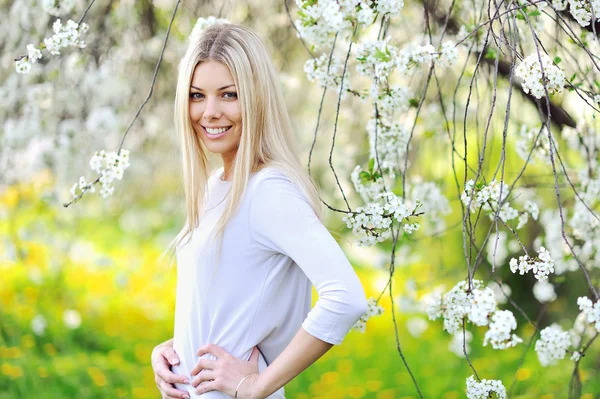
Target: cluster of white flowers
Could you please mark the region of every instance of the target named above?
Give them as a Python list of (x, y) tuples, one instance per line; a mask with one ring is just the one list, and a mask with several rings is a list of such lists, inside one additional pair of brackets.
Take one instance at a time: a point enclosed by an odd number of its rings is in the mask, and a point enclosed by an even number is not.
[[(343, 67), (340, 61), (334, 56), (331, 57), (331, 63), (329, 60), (329, 54), (324, 54), (323, 54), (317, 58), (312, 58), (307, 61), (304, 66), (304, 72), (306, 73), (308, 80), (312, 82), (316, 80), (320, 87), (334, 87), (339, 85), (341, 81), (343, 72)], [(346, 78), (345, 86), (348, 79)]]
[(441, 316), (444, 318), (444, 328), (448, 333), (453, 334), (461, 327), (463, 319), (467, 317), (469, 321), (476, 325), (481, 326), (488, 325), (490, 316), (496, 309), (496, 302), (494, 292), (488, 287), (484, 287), (482, 281), (478, 280), (472, 280), (473, 286), (471, 291), (468, 290), (468, 282), (462, 281), (457, 284), (448, 292), (444, 294), (442, 298), (439, 294), (432, 298), (429, 307), (426, 311), (430, 319), (434, 320)]
[(380, 117), (386, 119), (391, 119), (394, 113), (402, 114), (408, 110), (409, 106), (410, 94), (408, 88), (396, 86), (388, 89), (377, 84), (373, 84), (371, 90), (371, 97), (377, 101), (378, 112)]
[(363, 170), (361, 166), (357, 165), (351, 173), (351, 180), (356, 191), (365, 202), (370, 202), (380, 197), (380, 195), (385, 189), (383, 177), (378, 175), (373, 179), (368, 180), (361, 177), (365, 174), (370, 177), (369, 172)]
[(426, 216), (426, 220), (432, 229), (434, 233), (442, 231), (445, 227), (445, 216), (451, 213), (450, 203), (438, 185), (434, 182), (426, 182), (415, 180), (408, 188), (408, 198), (415, 200), (418, 198), (423, 204), (422, 211)]
[(391, 37), (389, 36), (383, 40), (375, 41), (368, 41), (360, 44), (357, 49), (356, 54), (357, 65), (356, 70), (360, 75), (369, 77), (381, 81), (386, 81), (388, 77), (393, 71), (397, 64), (399, 53), (398, 49), (389, 43)]
[(44, 11), (53, 16), (59, 16), (70, 12), (73, 8), (75, 4), (75, 0), (42, 0), (42, 6)]
[(210, 16), (206, 18), (202, 17), (198, 18), (190, 35), (190, 40), (196, 39), (196, 38), (200, 37), (203, 32), (210, 26), (216, 24), (224, 24), (231, 23), (226, 19), (218, 18), (214, 16)]
[[(376, 202), (367, 203), (364, 207), (359, 207), (348, 215), (343, 217), (342, 219), (358, 239), (357, 242), (358, 246), (371, 246), (383, 241), (391, 236), (390, 227), (393, 219), (400, 223), (413, 214), (422, 204), (417, 201), (414, 208), (411, 210), (405, 205), (402, 199), (392, 193), (386, 192), (380, 194), (378, 199), (384, 199), (384, 204), (382, 205)], [(405, 223), (408, 227), (404, 227), (405, 231), (411, 233), (418, 228), (418, 223)]]
[(380, 315), (384, 312), (384, 308), (378, 305), (373, 297), (372, 297), (367, 300), (368, 308), (366, 313), (362, 316), (360, 318), (355, 324), (352, 328), (353, 329), (364, 333), (366, 328), (366, 323), (372, 316)]
[[(377, 0), (375, 3), (377, 12), (385, 15), (396, 16), (400, 13), (404, 5), (404, 0)], [(369, 2), (363, 1), (361, 3), (365, 4)]]
[(556, 293), (554, 289), (554, 285), (546, 280), (541, 280), (543, 281), (538, 281), (534, 284), (533, 289), (533, 294), (536, 299), (541, 303), (548, 303), (554, 301), (557, 297)]
[(558, 324), (552, 324), (552, 325), (543, 329), (540, 333), (540, 339), (536, 342), (535, 351), (537, 352), (538, 358), (542, 366), (547, 367), (545, 366), (556, 364), (557, 361), (564, 358), (568, 349), (571, 345), (571, 338), (569, 332), (565, 332)]
[(520, 256), (518, 260), (516, 258), (512, 258), (509, 263), (511, 272), (515, 273), (518, 271), (522, 275), (532, 270), (536, 279), (542, 281), (547, 279), (549, 274), (554, 272), (554, 262), (549, 251), (543, 247), (540, 247), (537, 258), (531, 258), (527, 255)]
[(468, 399), (487, 399), (491, 398), (492, 393), (495, 393), (497, 399), (506, 399), (506, 390), (503, 384), (500, 380), (490, 380), (484, 379), (478, 382), (472, 374), (466, 381), (467, 390), (466, 393)]
[[(60, 55), (60, 48), (72, 46), (82, 48), (86, 46), (85, 42), (81, 38), (81, 34), (86, 32), (89, 28), (87, 24), (83, 23), (80, 25), (70, 19), (64, 27), (59, 18), (53, 23), (53, 30), (55, 34), (52, 37), (44, 39), (44, 44), (42, 48), (46, 50), (53, 55)], [(32, 65), (42, 58), (42, 54), (40, 49), (36, 48), (32, 43), (27, 46), (28, 54), (15, 62), (16, 73), (26, 74), (30, 72)]]
[[(121, 180), (125, 169), (130, 166), (129, 159), (129, 151), (122, 148), (118, 154), (114, 151), (108, 153), (103, 150), (95, 153), (90, 161), (90, 166), (100, 177), (99, 181), (103, 185), (100, 191), (100, 195), (105, 198), (111, 195), (114, 191), (112, 184), (114, 179)], [(86, 182), (85, 177), (81, 176), (78, 184), (74, 184), (70, 191), (74, 198), (78, 196), (85, 190), (95, 192), (93, 182)]]
[(389, 75), (396, 69), (401, 72), (405, 73), (414, 65), (434, 62), (441, 67), (448, 67), (454, 65), (458, 58), (458, 51), (455, 44), (451, 41), (447, 41), (442, 44), (440, 51), (436, 51), (432, 44), (428, 44), (422, 45), (414, 43), (409, 44), (404, 49), (399, 50), (389, 43), (390, 38), (389, 36), (383, 40), (377, 41), (369, 41), (361, 44), (357, 49), (356, 60), (358, 61), (357, 70), (361, 75), (370, 77), (380, 81), (386, 81)]
[(567, 0), (552, 0), (552, 7), (557, 11), (564, 11), (567, 7)]
[(529, 215), (531, 215), (532, 219), (537, 220), (539, 216), (539, 208), (537, 204), (533, 201), (527, 200), (524, 205), (524, 212), (520, 213), (518, 220), (517, 230), (521, 228), (527, 223), (529, 219)]
[(509, 187), (503, 182), (498, 183), (494, 179), (487, 185), (475, 186), (475, 183), (472, 179), (466, 182), (465, 188), (461, 196), (462, 203), (473, 213), (476, 212), (479, 207), (488, 212), (489, 217), (493, 219), (494, 215), (497, 210), (499, 203), (504, 202), (499, 213), (499, 218), (505, 222), (515, 219), (519, 214), (517, 210), (511, 207), (509, 202), (505, 201), (509, 193)]
[(300, 36), (317, 48), (331, 44), (332, 38), (338, 31), (351, 28), (351, 21), (347, 19), (344, 10), (338, 2), (334, 0), (322, 0), (317, 2), (308, 0), (296, 0), (296, 4), (301, 9), (298, 13), (301, 19), (294, 21)]
[(506, 349), (515, 346), (523, 340), (516, 335), (510, 333), (517, 328), (517, 322), (512, 312), (507, 310), (497, 310), (492, 316), (489, 328), (484, 337), (483, 345), (486, 347), (489, 341), (494, 349)]
[(589, 26), (592, 19), (592, 8), (597, 21), (600, 20), (600, 14), (598, 10), (600, 10), (600, 0), (568, 0), (569, 6), (569, 12), (578, 23), (583, 27)]
[(585, 316), (587, 323), (592, 324), (596, 330), (600, 333), (600, 301), (593, 303), (589, 298), (585, 297), (578, 297), (577, 303), (581, 311)]
[(540, 65), (537, 52), (525, 58), (522, 63), (517, 66), (516, 71), (517, 76), (523, 79), (522, 86), (524, 92), (529, 93), (538, 99), (545, 96), (544, 85), (546, 86), (550, 95), (561, 92), (565, 84), (565, 77), (564, 73), (558, 66), (554, 65), (552, 60), (546, 53), (540, 53), (540, 57), (543, 65), (545, 79), (542, 79), (542, 69)]
[[(526, 160), (529, 158), (529, 162), (532, 164), (537, 160), (541, 160), (545, 164), (550, 165), (549, 149), (550, 151), (548, 138), (546, 130), (540, 134), (540, 127), (529, 128), (527, 125), (523, 124), (520, 130), (517, 134), (517, 140), (515, 145), (515, 149), (518, 155), (521, 159)], [(558, 150), (558, 142), (553, 139), (553, 146)], [(535, 141), (535, 148), (533, 146)], [(531, 153), (531, 159), (529, 157)]]
[(300, 36), (317, 48), (330, 44), (333, 36), (339, 31), (350, 30), (357, 23), (363, 26), (368, 26), (374, 23), (378, 15), (384, 15), (391, 17), (398, 16), (404, 5), (403, 0), (380, 0), (376, 1), (360, 0), (295, 0), (300, 10), (298, 14), (301, 19), (294, 21)]
[(464, 330), (464, 335), (462, 329), (453, 334), (450, 342), (448, 347), (450, 351), (460, 357), (465, 357), (464, 352), (470, 353), (470, 344), (474, 335), (468, 330)]
[(436, 65), (442, 67), (449, 67), (454, 65), (458, 59), (458, 50), (453, 41), (447, 41), (442, 44), (442, 47), (437, 60), (436, 61)]
[(378, 160), (381, 168), (389, 174), (391, 179), (395, 177), (394, 168), (404, 169), (404, 163), (407, 150), (407, 146), (410, 134), (408, 130), (400, 123), (389, 123), (380, 118), (377, 123), (375, 119), (369, 120), (366, 127), (369, 140), (370, 158)]

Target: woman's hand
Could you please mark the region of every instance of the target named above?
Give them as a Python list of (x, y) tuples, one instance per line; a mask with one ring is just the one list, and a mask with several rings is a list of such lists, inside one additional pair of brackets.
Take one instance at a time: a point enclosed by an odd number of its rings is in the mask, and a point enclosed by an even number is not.
[(245, 361), (237, 358), (230, 354), (221, 347), (214, 344), (209, 344), (202, 347), (198, 350), (197, 355), (201, 356), (207, 353), (214, 355), (217, 359), (216, 360), (204, 359), (200, 359), (197, 364), (191, 371), (191, 375), (194, 376), (191, 385), (196, 388), (196, 393), (200, 394), (214, 390), (220, 391), (232, 397), (235, 397), (236, 388), (244, 376), (249, 375), (240, 386), (237, 392), (237, 399), (262, 399), (258, 382), (259, 373), (258, 368), (259, 353), (258, 349), (254, 347), (249, 361)]
[(169, 399), (184, 398), (189, 399), (189, 395), (187, 392), (179, 390), (174, 387), (173, 383), (180, 383), (185, 384), (189, 383), (187, 377), (177, 375), (171, 372), (170, 365), (177, 365), (179, 362), (179, 358), (173, 349), (173, 339), (171, 339), (158, 345), (153, 349), (151, 357), (151, 363), (154, 371), (156, 384), (161, 394), (162, 399)]

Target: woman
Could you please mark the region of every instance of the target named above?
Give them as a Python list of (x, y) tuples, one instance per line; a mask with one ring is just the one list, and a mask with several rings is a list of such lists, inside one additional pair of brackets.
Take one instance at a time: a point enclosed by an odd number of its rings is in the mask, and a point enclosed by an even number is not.
[[(321, 222), (319, 193), (295, 155), (292, 128), (270, 57), (257, 35), (245, 27), (232, 24), (215, 24), (194, 38), (180, 64), (174, 109), (176, 127), (181, 136), (183, 171), (187, 209), (187, 224), (171, 245), (176, 248), (178, 266), (174, 338), (156, 347), (152, 356), (157, 385), (164, 398), (284, 398), (284, 385), (313, 363), (335, 344), (340, 344), (348, 331), (367, 310), (365, 295), (359, 280), (341, 249)], [(213, 173), (209, 172), (207, 152), (220, 155), (224, 165)], [(312, 285), (316, 287), (319, 297), (315, 307), (310, 310)]]

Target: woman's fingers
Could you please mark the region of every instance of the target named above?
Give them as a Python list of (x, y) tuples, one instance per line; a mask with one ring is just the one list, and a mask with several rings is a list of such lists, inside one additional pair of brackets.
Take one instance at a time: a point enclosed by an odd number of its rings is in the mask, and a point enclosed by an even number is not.
[(216, 374), (214, 370), (208, 369), (204, 369), (204, 370), (200, 372), (197, 376), (194, 377), (191, 383), (191, 385), (195, 388), (204, 382), (213, 380), (216, 378)]
[(193, 376), (199, 373), (201, 370), (206, 369), (214, 369), (217, 361), (208, 359), (202, 358), (204, 359), (199, 359), (197, 363), (191, 371), (190, 370), (190, 375)]
[(161, 349), (159, 353), (166, 359), (168, 360), (169, 364), (174, 365), (175, 365), (179, 364), (179, 360), (180, 361), (178, 356), (171, 346), (166, 346)]
[(156, 384), (163, 397), (167, 397), (169, 399), (173, 398), (176, 399), (184, 399), (182, 398), (188, 399), (190, 398), (189, 394), (185, 391), (179, 390), (175, 388), (170, 384), (164, 381), (160, 381), (162, 382)]

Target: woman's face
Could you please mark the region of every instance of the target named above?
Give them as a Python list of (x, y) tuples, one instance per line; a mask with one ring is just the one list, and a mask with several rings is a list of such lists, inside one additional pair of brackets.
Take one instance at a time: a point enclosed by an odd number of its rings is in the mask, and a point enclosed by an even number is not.
[(193, 73), (189, 96), (189, 108), (191, 123), (195, 131), (210, 152), (220, 154), (225, 162), (232, 161), (237, 151), (241, 134), (242, 119), (237, 94), (237, 90), (232, 76), (227, 66), (217, 61), (206, 61), (197, 65)]

